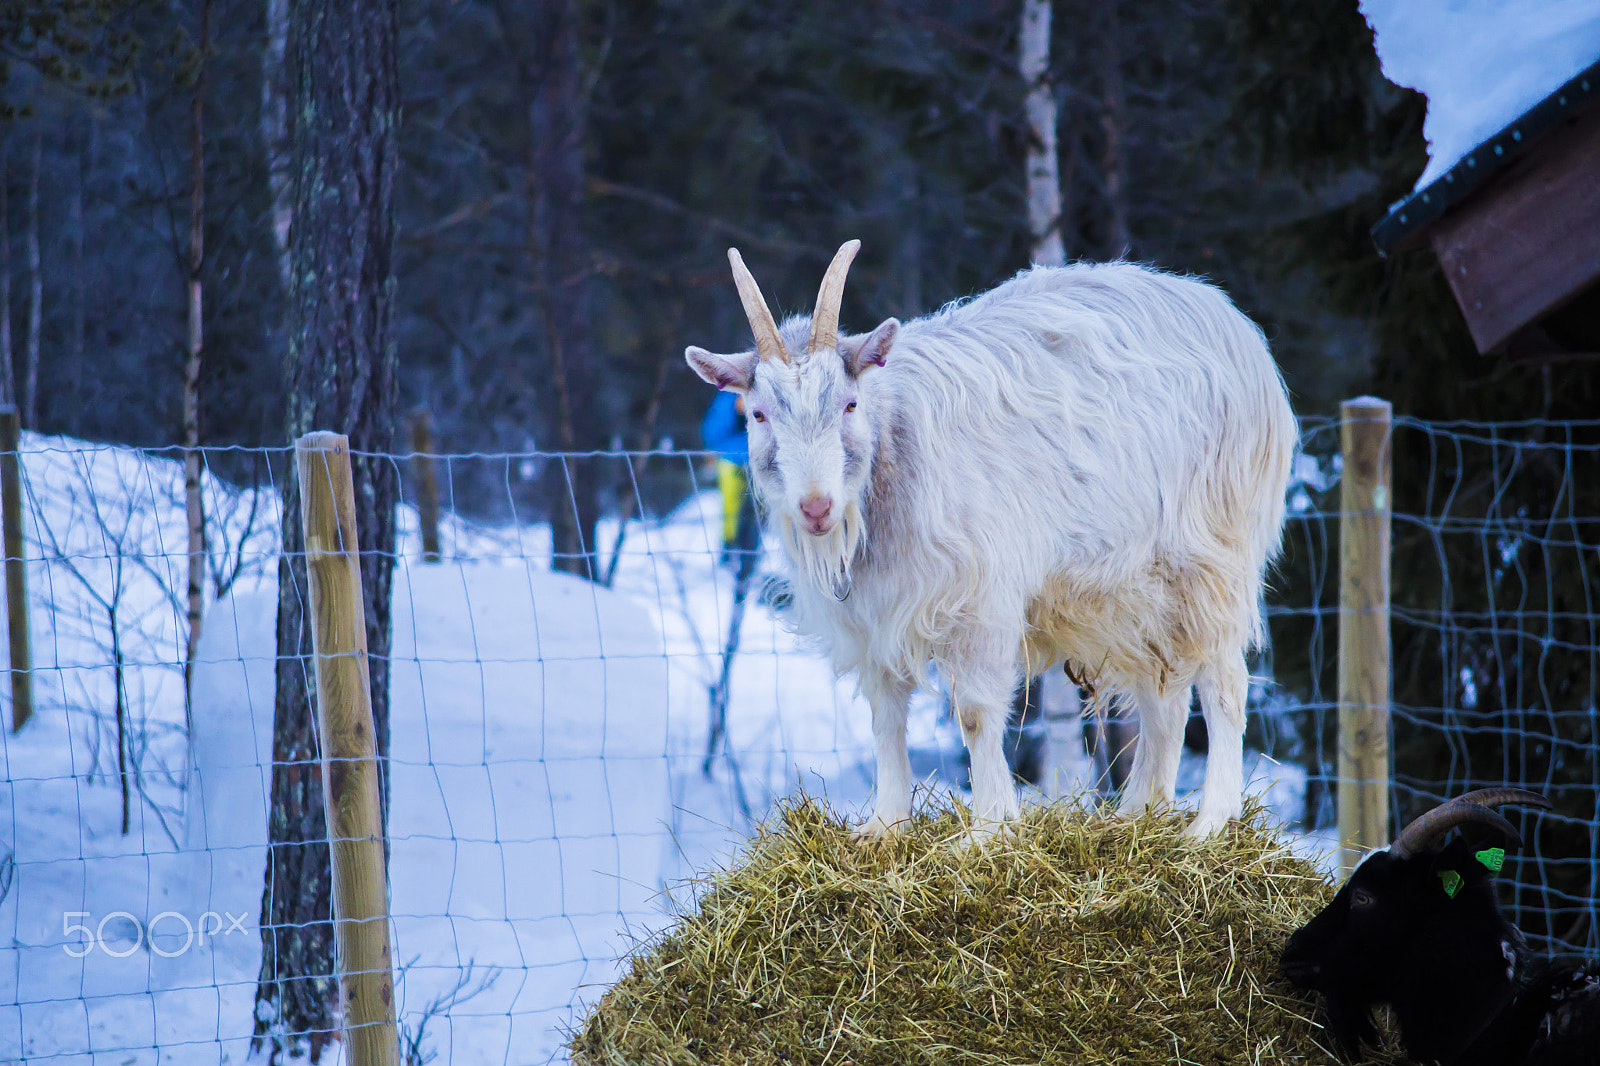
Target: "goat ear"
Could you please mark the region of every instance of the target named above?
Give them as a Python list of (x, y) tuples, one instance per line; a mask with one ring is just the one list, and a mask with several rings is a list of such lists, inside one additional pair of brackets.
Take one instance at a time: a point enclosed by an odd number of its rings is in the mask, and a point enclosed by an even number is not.
[(839, 349), (851, 374), (856, 377), (874, 366), (883, 366), (900, 328), (900, 322), (894, 318), (888, 318), (867, 335), (842, 338), (839, 343)]
[(1492, 873), (1488, 863), (1477, 861), (1476, 854), (1481, 848), (1481, 843), (1475, 844), (1459, 833), (1432, 857), (1430, 865), (1433, 875), (1442, 885), (1447, 895), (1453, 898), (1462, 884), (1478, 882), (1489, 878)]
[(758, 356), (755, 352), (727, 355), (716, 354), (696, 346), (688, 346), (685, 351), (685, 357), (688, 364), (702, 379), (720, 389), (742, 393), (749, 390)]

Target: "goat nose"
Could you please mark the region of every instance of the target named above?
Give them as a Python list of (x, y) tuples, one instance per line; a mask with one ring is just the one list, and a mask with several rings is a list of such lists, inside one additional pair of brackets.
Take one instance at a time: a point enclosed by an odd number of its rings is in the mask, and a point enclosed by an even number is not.
[(799, 504), (800, 510), (805, 517), (814, 523), (821, 523), (827, 519), (831, 511), (832, 501), (826, 496), (817, 493), (813, 493), (803, 497)]

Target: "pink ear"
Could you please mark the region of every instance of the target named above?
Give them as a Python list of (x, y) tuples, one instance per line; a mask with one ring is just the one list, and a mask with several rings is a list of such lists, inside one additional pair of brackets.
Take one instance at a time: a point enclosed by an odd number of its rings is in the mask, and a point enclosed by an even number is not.
[(853, 374), (858, 375), (872, 367), (885, 365), (889, 352), (895, 341), (900, 324), (896, 318), (888, 318), (864, 338), (850, 338), (840, 344), (845, 351), (847, 365)]
[(689, 346), (685, 351), (685, 357), (688, 364), (702, 379), (722, 390), (744, 392), (749, 389), (757, 356), (754, 352), (735, 355), (719, 355), (695, 346)]

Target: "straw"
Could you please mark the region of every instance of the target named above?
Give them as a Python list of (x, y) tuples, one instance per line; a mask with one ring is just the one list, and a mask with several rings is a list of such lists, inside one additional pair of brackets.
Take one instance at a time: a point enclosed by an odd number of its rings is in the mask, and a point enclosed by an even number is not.
[(957, 803), (935, 810), (892, 839), (866, 843), (852, 841), (849, 826), (819, 802), (803, 796), (780, 807), (734, 864), (698, 883), (698, 909), (632, 955), (631, 970), (593, 1008), (568, 1045), (579, 1066), (706, 1063), (833, 1066), (920, 1063), (1317, 1064), (1335, 1061), (1313, 997), (1289, 987), (1275, 966), (1287, 936), (1332, 898), (1328, 881), (1272, 831), (1258, 805), (1223, 836), (1200, 842), (1183, 837), (1181, 815), (1154, 815), (1131, 821), (1086, 810), (1082, 800), (1029, 808), (1014, 830), (978, 844), (969, 835), (970, 813)]

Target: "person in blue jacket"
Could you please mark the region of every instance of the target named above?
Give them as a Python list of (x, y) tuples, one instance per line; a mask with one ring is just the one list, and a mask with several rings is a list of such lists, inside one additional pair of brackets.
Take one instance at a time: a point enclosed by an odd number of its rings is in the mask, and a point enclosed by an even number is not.
[(702, 438), (707, 449), (718, 452), (717, 475), (723, 505), (722, 562), (753, 566), (760, 539), (759, 526), (746, 472), (749, 459), (748, 438), (742, 397), (735, 393), (718, 391), (701, 422)]

